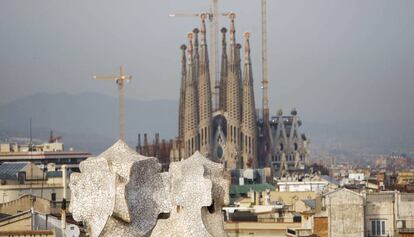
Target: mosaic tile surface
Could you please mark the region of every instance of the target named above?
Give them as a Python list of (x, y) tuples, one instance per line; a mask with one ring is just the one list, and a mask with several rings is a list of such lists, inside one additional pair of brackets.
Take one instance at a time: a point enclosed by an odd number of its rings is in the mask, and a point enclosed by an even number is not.
[(171, 163), (169, 172), (160, 173), (161, 167), (156, 158), (141, 156), (121, 141), (117, 141), (114, 145), (97, 157), (92, 157), (82, 162), (80, 166), (81, 173), (73, 173), (70, 180), (71, 198), (70, 210), (77, 221), (84, 221), (87, 225), (90, 236), (94, 237), (125, 236), (178, 236), (182, 237), (191, 236), (225, 236), (221, 211), (222, 206), (228, 203), (229, 181), (223, 177), (223, 165), (212, 162), (197, 152), (188, 159), (178, 162)]

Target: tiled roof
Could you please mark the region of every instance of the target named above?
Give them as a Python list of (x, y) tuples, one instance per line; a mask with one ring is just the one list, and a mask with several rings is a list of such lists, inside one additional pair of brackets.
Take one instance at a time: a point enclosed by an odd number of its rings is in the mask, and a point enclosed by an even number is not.
[(311, 208), (311, 209), (315, 209), (316, 207), (316, 200), (314, 199), (305, 199), (307, 200), (302, 200), (305, 204), (307, 206)]
[(0, 165), (0, 179), (6, 180), (7, 179), (11, 180), (9, 179), (17, 180), (17, 173), (20, 171), (30, 163), (28, 162), (6, 162)]

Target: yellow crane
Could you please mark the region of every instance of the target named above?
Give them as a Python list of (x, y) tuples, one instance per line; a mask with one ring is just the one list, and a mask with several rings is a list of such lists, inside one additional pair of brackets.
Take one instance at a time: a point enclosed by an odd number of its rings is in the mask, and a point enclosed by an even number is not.
[(125, 140), (125, 104), (124, 99), (125, 101), (124, 94), (124, 83), (127, 82), (127, 83), (132, 79), (132, 75), (124, 75), (124, 70), (122, 66), (120, 68), (120, 72), (119, 76), (93, 76), (94, 81), (95, 80), (115, 80), (116, 84), (118, 85), (118, 89), (119, 117), (119, 139), (123, 141)]

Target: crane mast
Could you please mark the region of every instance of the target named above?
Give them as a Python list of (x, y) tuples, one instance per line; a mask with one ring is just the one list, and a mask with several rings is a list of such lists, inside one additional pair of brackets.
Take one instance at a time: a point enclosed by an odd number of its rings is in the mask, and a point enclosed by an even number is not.
[(98, 80), (115, 80), (115, 81), (118, 86), (118, 100), (119, 120), (119, 139), (123, 141), (125, 141), (125, 101), (124, 88), (124, 84), (125, 82), (129, 82), (132, 78), (132, 76), (128, 75), (124, 75), (124, 70), (122, 66), (120, 68), (120, 72), (119, 76), (93, 76), (93, 79)]
[(269, 82), (268, 75), (268, 71), (267, 36), (267, 0), (261, 0), (261, 30), (262, 38), (261, 36), (262, 52), (262, 82), (261, 80), (262, 86), (262, 108), (263, 130), (263, 134), (265, 143), (264, 144), (264, 156), (263, 165), (268, 168), (271, 164), (271, 154), (273, 143), (271, 132), (269, 117), (269, 110), (268, 87)]
[(211, 31), (210, 29), (212, 46), (211, 49), (211, 56), (213, 60), (211, 73), (212, 73), (214, 82), (212, 82), (212, 85), (214, 85), (214, 110), (217, 110), (219, 107), (220, 82), (219, 69), (218, 71), (219, 66), (218, 51), (218, 43), (219, 21), (219, 11), (218, 0), (212, 0), (212, 24), (211, 24), (213, 29)]
[(261, 31), (262, 35), (261, 39), (262, 47), (262, 82), (261, 80), (262, 86), (262, 112), (263, 118), (265, 125), (268, 125), (269, 121), (269, 111), (268, 90), (268, 71), (267, 50), (267, 0), (261, 0), (261, 11), (262, 15), (261, 20)]

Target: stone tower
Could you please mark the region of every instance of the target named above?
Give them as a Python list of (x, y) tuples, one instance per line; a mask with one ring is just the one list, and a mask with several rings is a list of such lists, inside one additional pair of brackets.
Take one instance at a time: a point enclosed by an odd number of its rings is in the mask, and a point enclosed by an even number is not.
[[(194, 42), (193, 53), (193, 68), (194, 66), (193, 72), (195, 79), (196, 96), (198, 99), (198, 87), (199, 69), (200, 64), (199, 45), (199, 40), (198, 38), (199, 30), (198, 28), (194, 28), (193, 31)], [(198, 110), (198, 103), (197, 105), (197, 112)]]
[(257, 128), (254, 96), (253, 83), (252, 69), (251, 65), (250, 48), (249, 39), (250, 33), (246, 32), (244, 35), (245, 39), (244, 48), (244, 65), (243, 76), (242, 95), (243, 104), (242, 102), (243, 113), (241, 127), (242, 138), (241, 141), (243, 165), (244, 168), (251, 167), (257, 167)]
[(239, 102), (240, 110), (240, 120), (243, 116), (243, 105), (242, 101), (243, 93), (242, 72), (241, 61), (241, 56), (240, 52), (242, 47), (243, 46), (239, 43), (236, 44), (235, 58), (237, 73), (237, 79), (239, 87), (240, 99), (240, 104)]
[(227, 168), (230, 169), (240, 168), (239, 158), (240, 156), (240, 133), (241, 111), (241, 98), (239, 78), (239, 74), (237, 66), (237, 51), (235, 37), (235, 28), (234, 24), (235, 14), (231, 12), (230, 17), (231, 22), (230, 25), (230, 44), (229, 51), (228, 74), (226, 89), (226, 100), (227, 122), (227, 135), (226, 154)]
[(196, 83), (195, 67), (193, 63), (193, 34), (189, 32), (188, 37), (188, 44), (187, 51), (188, 49), (187, 61), (186, 80), (185, 85), (184, 122), (184, 134), (183, 138), (184, 146), (184, 156), (187, 157), (191, 156), (193, 153), (199, 149), (198, 128), (199, 123), (198, 116), (197, 108), (198, 103)]
[(202, 14), (201, 19), (202, 17), (201, 39), (200, 48), (200, 55), (198, 75), (198, 103), (199, 117), (200, 153), (207, 157), (210, 157), (212, 148), (212, 135), (211, 131), (212, 113), (212, 98), (210, 78), (208, 52), (206, 38), (206, 26), (205, 22), (206, 14)]
[(180, 88), (179, 107), (179, 113), (178, 122), (179, 120), (178, 129), (179, 127), (178, 132), (179, 132), (178, 136), (182, 139), (184, 135), (184, 118), (185, 98), (185, 91), (186, 87), (185, 83), (186, 79), (186, 54), (185, 52), (187, 47), (184, 43), (180, 48), (182, 52), (181, 66), (181, 83)]
[(219, 98), (220, 104), (220, 108), (222, 111), (226, 111), (226, 90), (228, 70), (227, 71), (228, 64), (227, 53), (227, 49), (226, 36), (227, 30), (224, 26), (221, 30), (222, 36), (222, 50), (221, 63), (220, 84), (220, 93)]

